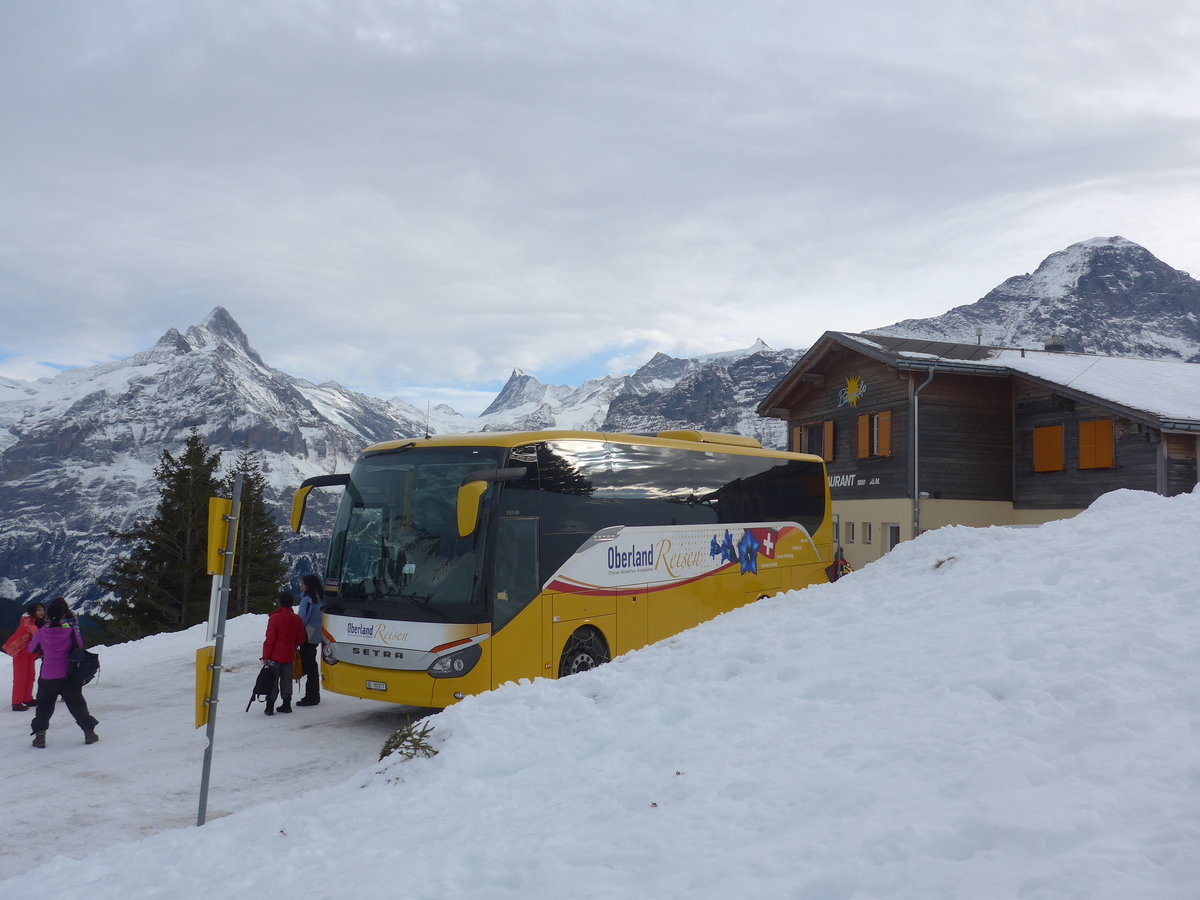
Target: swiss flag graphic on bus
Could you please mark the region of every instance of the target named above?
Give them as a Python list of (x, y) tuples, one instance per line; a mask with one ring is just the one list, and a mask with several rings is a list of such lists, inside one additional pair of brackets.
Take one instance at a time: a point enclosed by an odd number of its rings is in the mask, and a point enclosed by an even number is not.
[(763, 528), (752, 528), (746, 530), (754, 539), (758, 544), (758, 554), (769, 559), (775, 559), (776, 544), (778, 533), (775, 529)]

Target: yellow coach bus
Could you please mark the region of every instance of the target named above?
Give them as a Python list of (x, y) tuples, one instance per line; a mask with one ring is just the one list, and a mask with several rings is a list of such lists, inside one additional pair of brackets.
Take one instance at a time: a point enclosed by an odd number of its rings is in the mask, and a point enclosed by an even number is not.
[(562, 676), (588, 669), (756, 599), (824, 580), (833, 544), (827, 477), (820, 457), (764, 449), (752, 438), (683, 430), (648, 436), (571, 431), (455, 435), (382, 443), (366, 449), (348, 475), (320, 476), (303, 482), (293, 501), (292, 529), (299, 530), (308, 494), (316, 487), (345, 487), (331, 536), (326, 572), (322, 659), (324, 687), (337, 693), (437, 709), (512, 680)]

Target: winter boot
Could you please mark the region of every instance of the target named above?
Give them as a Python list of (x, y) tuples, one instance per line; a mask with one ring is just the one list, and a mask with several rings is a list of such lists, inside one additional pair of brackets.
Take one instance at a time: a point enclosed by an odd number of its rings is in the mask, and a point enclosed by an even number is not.
[(85, 744), (93, 744), (99, 740), (99, 736), (95, 733), (94, 729), (84, 731)]
[(274, 705), (268, 704), (264, 711), (265, 715), (269, 716), (273, 716), (275, 712)]
[(39, 731), (34, 734), (32, 745), (35, 748), (39, 748), (44, 749), (46, 746), (45, 731)]
[(319, 697), (308, 697), (306, 696), (297, 702), (296, 706), (303, 706), (305, 707), (318, 705), (320, 701)]
[(279, 713), (289, 713), (293, 712), (290, 699), (285, 700), (278, 710)]

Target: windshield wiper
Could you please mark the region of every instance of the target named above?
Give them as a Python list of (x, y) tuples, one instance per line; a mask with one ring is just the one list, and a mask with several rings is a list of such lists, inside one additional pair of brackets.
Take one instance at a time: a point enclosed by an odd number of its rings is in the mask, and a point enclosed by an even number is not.
[(396, 447), (388, 448), (365, 452), (361, 455), (364, 459), (366, 458), (384, 454), (396, 454), (408, 451), (418, 446), (414, 440)]
[(445, 620), (448, 616), (440, 610), (429, 605), (432, 599), (429, 595), (419, 595), (415, 593), (392, 593), (387, 595), (387, 599), (401, 599), (406, 600), (418, 607), (434, 614)]

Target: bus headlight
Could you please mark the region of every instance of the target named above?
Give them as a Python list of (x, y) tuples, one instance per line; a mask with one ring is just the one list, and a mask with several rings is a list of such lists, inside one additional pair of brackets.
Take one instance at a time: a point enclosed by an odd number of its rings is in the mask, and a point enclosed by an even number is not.
[(331, 666), (336, 665), (338, 661), (334, 654), (333, 649), (331, 644), (323, 642), (321, 646), (321, 654), (322, 660), (326, 665)]
[(482, 656), (482, 650), (480, 644), (472, 644), (464, 649), (438, 658), (427, 669), (428, 674), (436, 678), (446, 678), (463, 676), (472, 670)]

